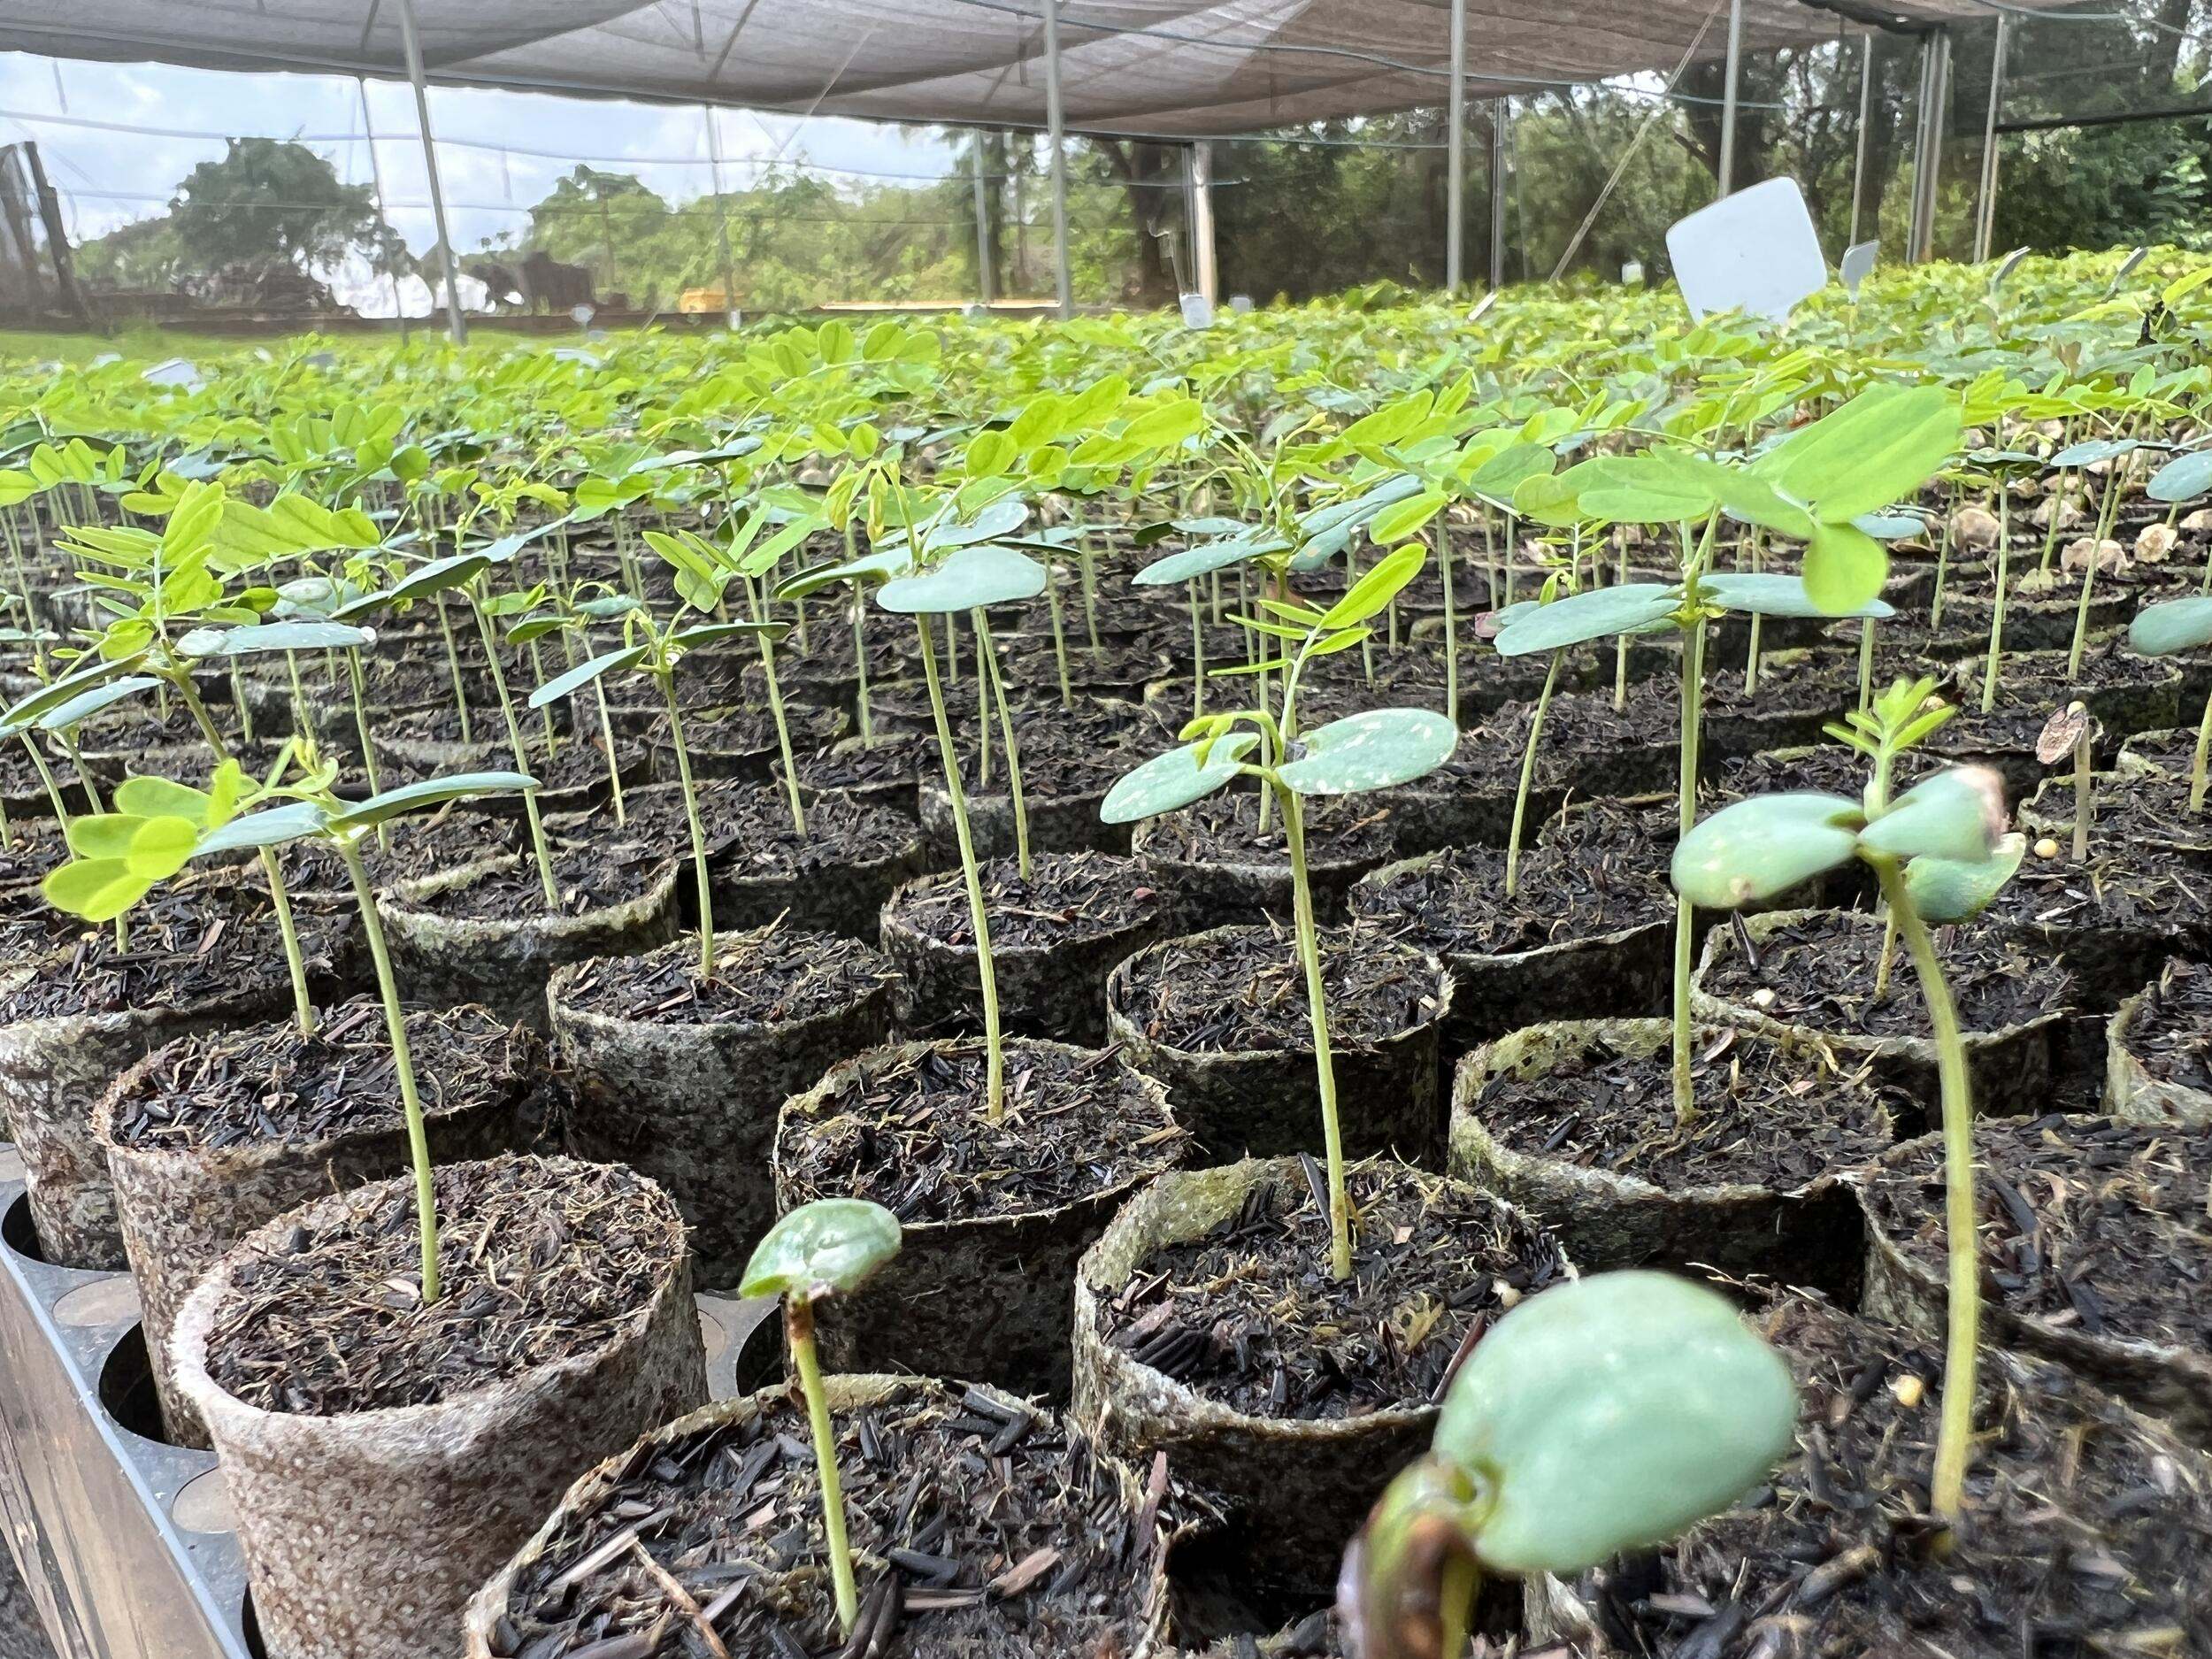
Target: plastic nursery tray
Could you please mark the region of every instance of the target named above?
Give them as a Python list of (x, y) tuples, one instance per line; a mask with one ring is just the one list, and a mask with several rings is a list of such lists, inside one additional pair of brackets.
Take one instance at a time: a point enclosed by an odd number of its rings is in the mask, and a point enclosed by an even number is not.
[[(0, 1144), (0, 1509), (9, 1546), (59, 1659), (258, 1659), (242, 1562), (215, 1455), (164, 1443), (139, 1319), (137, 1291), (129, 1274), (59, 1268), (40, 1260), (16, 1152)], [(718, 1400), (757, 1385), (776, 1359), (768, 1305), (700, 1296), (710, 1392)]]

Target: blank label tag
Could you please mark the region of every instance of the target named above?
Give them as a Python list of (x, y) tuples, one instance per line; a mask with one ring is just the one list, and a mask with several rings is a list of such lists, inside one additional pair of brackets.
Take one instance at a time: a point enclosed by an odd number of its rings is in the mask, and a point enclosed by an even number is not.
[(1666, 242), (1678, 281), (1694, 318), (1732, 309), (1778, 321), (1786, 319), (1797, 303), (1825, 286), (1829, 273), (1802, 192), (1793, 179), (1778, 178), (1758, 183), (1687, 216), (1669, 229)]

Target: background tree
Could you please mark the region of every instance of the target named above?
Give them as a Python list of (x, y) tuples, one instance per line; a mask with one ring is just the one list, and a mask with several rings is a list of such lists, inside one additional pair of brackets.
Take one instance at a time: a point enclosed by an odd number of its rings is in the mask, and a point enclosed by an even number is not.
[(228, 139), (223, 158), (196, 165), (180, 184), (168, 212), (186, 272), (208, 274), (232, 265), (289, 265), (304, 275), (328, 270), (356, 252), (365, 254), (379, 272), (403, 268), (404, 245), (376, 213), (371, 186), (342, 184), (330, 161), (301, 144), (261, 138)]

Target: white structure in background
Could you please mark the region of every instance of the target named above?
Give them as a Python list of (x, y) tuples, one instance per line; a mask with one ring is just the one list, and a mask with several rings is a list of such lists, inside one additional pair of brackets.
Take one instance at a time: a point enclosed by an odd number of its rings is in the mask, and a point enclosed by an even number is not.
[(1726, 196), (1675, 223), (1665, 237), (1675, 274), (1694, 318), (1733, 309), (1776, 321), (1785, 320), (1798, 303), (1826, 286), (1830, 275), (1803, 194), (1793, 178), (1770, 179)]
[(1878, 241), (1867, 241), (1853, 244), (1844, 254), (1839, 266), (1839, 280), (1855, 303), (1863, 280), (1876, 268), (1880, 247)]
[[(388, 319), (402, 315), (414, 319), (434, 317), (443, 307), (442, 284), (432, 285), (420, 275), (410, 273), (396, 280), (372, 269), (366, 259), (356, 257), (332, 269), (314, 273), (327, 286), (334, 300), (365, 318)], [(480, 313), (491, 310), (491, 296), (487, 284), (464, 273), (459, 279), (459, 294), (464, 311)]]

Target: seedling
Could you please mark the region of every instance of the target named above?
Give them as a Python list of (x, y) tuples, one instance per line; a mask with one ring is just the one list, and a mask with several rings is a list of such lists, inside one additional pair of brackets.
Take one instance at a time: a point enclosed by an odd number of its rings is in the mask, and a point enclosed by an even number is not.
[(2049, 767), (2070, 757), (2073, 762), (2075, 812), (2072, 837), (2072, 856), (2077, 864), (2087, 860), (2093, 811), (2093, 747), (2100, 728), (2085, 704), (2076, 701), (2054, 712), (2039, 734), (2035, 753), (2039, 763)]
[(1737, 1501), (1792, 1449), (1797, 1394), (1786, 1364), (1715, 1291), (1658, 1271), (1607, 1272), (1547, 1291), (1513, 1309), (1475, 1347), (1447, 1391), (1430, 1454), (1394, 1478), (1346, 1553), (1337, 1600), (1349, 1659), (1459, 1659), (1465, 1652), (1476, 1595), (1484, 1572), (1522, 1577), (1582, 1572), (1629, 1548), (1662, 1544)]
[[(2131, 649), (2147, 657), (2160, 657), (2200, 649), (2212, 641), (2212, 596), (2200, 595), (2145, 606), (2131, 622), (2128, 637)], [(2203, 813), (2208, 788), (2208, 757), (2212, 755), (2212, 695), (2208, 695), (2200, 720), (2192, 765), (2189, 808), (2193, 814)]]
[[(1725, 610), (1758, 615), (1880, 618), (1893, 613), (1878, 597), (1887, 570), (1886, 551), (1856, 520), (1914, 489), (1939, 469), (1955, 446), (1960, 430), (1957, 399), (1944, 388), (1876, 386), (1740, 468), (1673, 449), (1586, 461), (1563, 477), (1584, 512), (1620, 524), (1677, 525), (1681, 577), (1674, 583), (1624, 583), (1563, 599), (1520, 616), (1497, 636), (1496, 648), (1504, 657), (1556, 650), (1604, 637), (1673, 629), (1683, 637), (1678, 798), (1679, 826), (1686, 835), (1694, 818), (1707, 622)], [(1803, 579), (1770, 572), (1711, 572), (1710, 563), (1722, 514), (1807, 541)], [(1673, 1097), (1678, 1121), (1694, 1120), (1688, 986), (1694, 938), (1693, 906), (1685, 897), (1678, 901), (1673, 974)], [(1701, 520), (1704, 529), (1694, 541), (1689, 526)]]
[(832, 1423), (815, 1340), (814, 1304), (828, 1296), (853, 1292), (880, 1271), (901, 1250), (902, 1231), (896, 1217), (885, 1207), (862, 1199), (828, 1199), (808, 1203), (781, 1217), (757, 1245), (742, 1277), (739, 1294), (747, 1298), (782, 1295), (786, 1338), (806, 1403), (822, 1498), (825, 1534), (841, 1633), (849, 1640), (857, 1619), (858, 1605)]
[(1308, 661), (1360, 645), (1371, 633), (1367, 625), (1418, 572), (1426, 550), (1417, 541), (1384, 557), (1326, 611), (1284, 599), (1263, 602), (1271, 620), (1243, 619), (1295, 649), (1265, 664), (1284, 672), (1279, 715), (1260, 707), (1202, 716), (1183, 727), (1184, 745), (1156, 757), (1117, 781), (1100, 809), (1105, 823), (1132, 822), (1188, 806), (1240, 778), (1254, 778), (1280, 808), (1291, 868), (1296, 947), (1304, 974), (1322, 1113), (1328, 1182), (1333, 1273), (1340, 1281), (1352, 1275), (1350, 1217), (1329, 1023), (1305, 843), (1304, 797), (1360, 794), (1404, 784), (1443, 764), (1456, 746), (1457, 728), (1440, 712), (1399, 708), (1367, 711), (1299, 733), (1295, 702)]
[(1893, 926), (1904, 937), (1926, 1003), (1937, 1049), (1946, 1171), (1949, 1300), (1946, 1382), (1932, 1500), (1935, 1514), (1955, 1523), (1961, 1515), (1975, 1385), (1979, 1309), (1976, 1260), (1971, 1087), (1957, 1014), (1928, 925), (1962, 921), (1984, 910), (2019, 867), (2024, 838), (2008, 833), (2001, 780), (1986, 767), (1942, 772), (1892, 800), (1890, 781), (1896, 759), (1942, 726), (1955, 710), (1928, 703), (1933, 682), (1899, 680), (1867, 711), (1848, 715), (1849, 726), (1829, 729), (1872, 761), (1871, 775), (1861, 802), (1821, 793), (1778, 794), (1735, 803), (1699, 823), (1678, 844), (1672, 864), (1673, 884), (1684, 901), (1717, 910), (1737, 910), (1763, 902), (1856, 859), (1872, 868)]
[[(533, 790), (537, 780), (521, 773), (486, 772), (424, 780), (351, 804), (331, 794), (337, 769), (314, 760), (311, 745), (296, 740), (278, 761), (278, 778), (296, 756), (305, 767), (296, 781), (254, 787), (233, 761), (218, 767), (206, 791), (157, 778), (131, 778), (117, 787), (115, 812), (77, 819), (69, 838), (74, 858), (48, 877), (42, 891), (55, 907), (94, 923), (115, 919), (193, 859), (248, 848), (273, 858), (273, 849), (294, 841), (312, 838), (333, 848), (348, 870), (373, 966), (399, 1084), (414, 1173), (424, 1303), (440, 1297), (438, 1241), (427, 1134), (396, 981), (359, 842), (373, 829), (407, 812), (472, 796)], [(273, 800), (284, 804), (244, 811)]]

